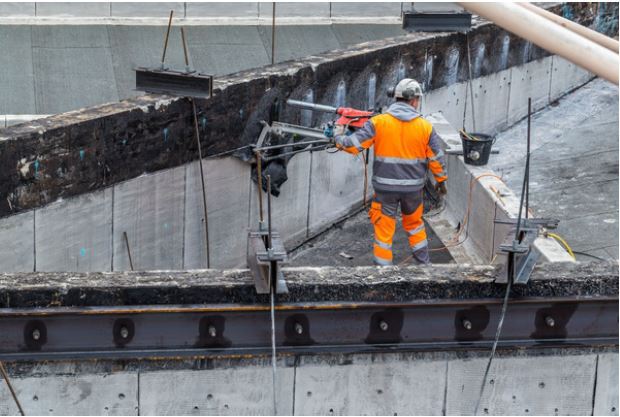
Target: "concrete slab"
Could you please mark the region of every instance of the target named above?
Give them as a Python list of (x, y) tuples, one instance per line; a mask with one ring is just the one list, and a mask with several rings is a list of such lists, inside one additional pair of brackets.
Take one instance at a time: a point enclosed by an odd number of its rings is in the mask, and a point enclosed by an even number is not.
[(352, 24), (333, 24), (332, 29), (340, 44), (340, 48), (345, 48), (356, 44), (378, 39), (404, 35), (407, 33), (402, 30), (400, 25), (394, 24), (370, 24), (366, 25)]
[(547, 57), (540, 60), (530, 62), (522, 66), (516, 66), (511, 69), (511, 86), (508, 107), (508, 125), (511, 126), (522, 118), (527, 116), (528, 98), (532, 98), (532, 111), (535, 112), (546, 106), (549, 102), (549, 93), (552, 57)]
[[(465, 99), (467, 87), (467, 83), (459, 83), (430, 91), (429, 93), (425, 95), (421, 110), (424, 115), (437, 112), (441, 112), (444, 117), (454, 128), (450, 127), (452, 132), (457, 128), (462, 127), (465, 108)], [(460, 143), (460, 137), (458, 142)]]
[(429, 361), (417, 361), (413, 359), (379, 355), (371, 360), (367, 357), (345, 366), (330, 366), (326, 364), (303, 364), (297, 367), (295, 382), (295, 415), (442, 415), (444, 400), (447, 364), (445, 360)]
[[(618, 88), (602, 80), (595, 80), (560, 100), (557, 104), (535, 114), (532, 120), (532, 166), (530, 182), (531, 206), (536, 215), (560, 219), (558, 231), (576, 251), (586, 250), (595, 256), (605, 256), (607, 247), (612, 251), (618, 244)], [(501, 154), (492, 156), (490, 166), (502, 176), (513, 190), (519, 189), (522, 180), (526, 148), (526, 120), (499, 135), (494, 146)]]
[[(364, 163), (361, 155), (353, 156), (344, 152), (329, 153), (325, 152), (313, 153), (312, 162), (308, 230), (310, 235), (314, 234), (327, 226), (331, 223), (343, 217), (356, 207), (361, 206), (364, 193)], [(371, 177), (369, 172), (368, 183)]]
[(592, 74), (578, 66), (558, 56), (553, 56), (552, 73), (550, 88), (550, 101), (554, 101), (571, 90), (586, 83), (588, 81), (593, 78)]
[[(162, 48), (166, 31), (166, 27), (150, 26), (136, 27), (121, 25), (108, 27), (114, 75), (117, 86), (117, 92), (119, 99), (131, 97), (142, 93), (135, 91), (135, 74), (133, 70), (137, 66), (152, 67), (157, 66), (161, 61)], [(165, 64), (171, 68), (184, 69), (185, 65), (183, 56), (181, 36), (179, 30), (171, 30)], [(193, 29), (188, 28), (187, 32), (190, 37)]]
[(108, 188), (100, 192), (86, 194), (73, 198), (49, 205), (41, 209), (36, 210), (35, 239), (36, 251), (36, 271), (74, 271), (78, 272), (97, 271), (111, 271), (112, 225), (112, 204), (113, 200), (112, 189)]
[[(596, 354), (576, 356), (552, 356), (495, 358), (491, 367), (479, 408), (479, 415), (591, 415), (592, 410), (596, 362)], [(446, 415), (473, 415), (488, 358), (450, 360), (448, 366)]]
[[(324, 26), (318, 31), (317, 27), (301, 25), (297, 26), (286, 26), (277, 27), (275, 32), (276, 40), (275, 54), (276, 62), (279, 62), (301, 58), (339, 48), (340, 44), (332, 30), (331, 26)], [(269, 61), (271, 63), (271, 47), (272, 31), (269, 26), (260, 26), (258, 29), (268, 55)], [(305, 10), (312, 10), (313, 6)]]
[(191, 18), (214, 17), (246, 17), (244, 18), (254, 17), (258, 18), (259, 3), (255, 2), (225, 2), (227, 3), (209, 2), (202, 3), (196, 2), (188, 2), (185, 9), (186, 17)]
[[(140, 415), (273, 415), (272, 396), (272, 371), (270, 366), (246, 366), (226, 369), (208, 369), (193, 371), (176, 371), (144, 372), (140, 373)], [(278, 415), (293, 415), (294, 369), (278, 365), (276, 376)]]
[(212, 26), (208, 27), (186, 27), (187, 40), (192, 64), (199, 71), (215, 75), (224, 75), (247, 69), (260, 67), (270, 64), (270, 60), (258, 30), (257, 26)]
[(123, 232), (127, 232), (134, 269), (139, 270), (177, 270), (183, 268), (183, 247), (185, 191), (185, 166), (139, 177), (114, 186), (114, 200), (113, 219), (114, 223), (113, 242), (113, 270), (129, 270), (130, 266)]
[(396, 18), (401, 16), (402, 3), (398, 2), (370, 2), (356, 3), (332, 2), (331, 15), (333, 17), (349, 17), (353, 16), (362, 17), (383, 17), (387, 16)]
[[(102, 103), (118, 101), (118, 95), (115, 87), (116, 83), (106, 31), (104, 27), (94, 30), (89, 27), (76, 26), (72, 27), (33, 26), (33, 59), (37, 113), (53, 114)], [(62, 44), (62, 49), (56, 46)]]
[[(203, 165), (207, 201), (211, 268), (226, 268), (245, 267), (246, 261), (250, 182), (250, 166), (234, 158), (204, 160)], [(207, 267), (206, 257), (203, 202), (199, 163), (195, 162), (187, 165), (186, 181), (185, 228), (184, 243), (184, 269), (198, 269)]]
[(110, 17), (111, 3), (107, 2), (53, 2), (36, 2), (36, 15), (41, 17), (58, 16), (85, 17)]
[[(494, 134), (502, 130), (507, 126), (508, 109), (508, 101), (511, 89), (510, 86), (510, 69), (486, 76), (477, 78), (472, 81), (473, 87), (473, 96), (476, 133)], [(466, 131), (473, 132), (471, 98), (468, 96), (466, 120)]]
[(18, 17), (27, 16), (35, 16), (35, 2), (0, 2), (0, 16), (20, 16)]
[[(278, 17), (297, 17), (330, 18), (330, 2), (298, 2), (277, 2), (276, 7), (276, 24)], [(272, 7), (272, 2), (259, 2), (259, 17), (262, 19), (272, 19), (273, 10)]]
[[(279, 232), (283, 239), (285, 245), (289, 250), (307, 238), (307, 228), (309, 204), (308, 199), (311, 194), (311, 169), (312, 162), (319, 153), (311, 153), (307, 152), (295, 155), (288, 163), (287, 171), (288, 179), (282, 186), (278, 197), (272, 197), (272, 219), (274, 228)], [(257, 184), (252, 180), (250, 194), (250, 216), (249, 227), (253, 230), (257, 230), (259, 217), (258, 210), (258, 193)], [(267, 195), (263, 192), (263, 202), (264, 218), (267, 219)]]
[[(115, 373), (111, 374), (68, 376), (55, 376), (19, 378), (12, 377), (11, 381), (21, 402), (26, 415), (138, 415), (138, 378), (137, 373)], [(4, 383), (0, 387), (0, 412), (4, 415), (20, 415)]]
[(594, 408), (593, 415), (618, 415), (619, 403), (618, 385), (619, 377), (618, 371), (619, 367), (619, 359), (617, 351), (616, 353), (611, 353), (599, 354), (598, 359), (596, 390), (594, 400)]
[[(107, 30), (105, 26), (80, 25), (34, 25), (32, 28), (32, 46), (35, 48), (105, 48), (110, 46)], [(78, 65), (80, 61), (72, 63)]]
[(184, 2), (146, 2), (142, 3), (122, 2), (112, 2), (110, 11), (112, 16), (127, 17), (168, 17), (171, 10), (174, 10), (174, 17), (178, 18), (185, 17)]
[[(2, 53), (0, 53), (0, 65), (3, 69), (0, 73), (0, 97), (4, 97), (0, 102), (0, 114), (36, 114), (33, 72), (33, 63), (32, 54), (27, 52), (32, 50), (31, 31), (31, 26), (0, 26), (0, 45), (2, 45)], [(3, 15), (2, 8), (4, 3), (0, 3), (0, 15)]]
[(34, 210), (0, 219), (0, 269), (4, 272), (27, 272), (34, 271)]

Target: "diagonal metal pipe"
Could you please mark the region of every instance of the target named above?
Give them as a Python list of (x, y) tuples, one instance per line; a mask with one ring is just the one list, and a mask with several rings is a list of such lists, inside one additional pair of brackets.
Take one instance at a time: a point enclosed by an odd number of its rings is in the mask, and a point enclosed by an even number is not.
[(521, 3), (515, 3), (570, 30), (616, 53), (618, 53), (620, 49), (620, 45), (618, 41), (594, 30), (555, 14), (533, 4), (526, 2)]
[(606, 48), (543, 17), (515, 3), (501, 2), (486, 3), (476, 2), (458, 2), (460, 6), (492, 22), (506, 30), (529, 41), (538, 46), (560, 56), (585, 69), (617, 85), (619, 81), (619, 56)]

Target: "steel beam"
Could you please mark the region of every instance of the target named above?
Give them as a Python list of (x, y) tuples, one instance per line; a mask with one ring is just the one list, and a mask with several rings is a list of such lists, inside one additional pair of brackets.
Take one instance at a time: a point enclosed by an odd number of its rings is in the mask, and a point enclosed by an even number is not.
[[(269, 305), (228, 305), (211, 305), (17, 309), (0, 309), (0, 360), (29, 360), (79, 358), (120, 358), (197, 357), (267, 354), (271, 349)], [(276, 306), (275, 327), (278, 353), (351, 352), (378, 352), (408, 350), (486, 349), (491, 346), (500, 314), (501, 304), (499, 298), (474, 300), (448, 301), (442, 300), (395, 303), (384, 302), (280, 304)], [(526, 347), (618, 345), (618, 296), (612, 297), (528, 298), (510, 300), (500, 343), (503, 347)]]

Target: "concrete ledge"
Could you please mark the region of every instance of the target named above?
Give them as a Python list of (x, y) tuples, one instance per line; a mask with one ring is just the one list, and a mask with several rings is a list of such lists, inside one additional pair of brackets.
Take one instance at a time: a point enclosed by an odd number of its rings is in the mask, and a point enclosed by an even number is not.
[[(268, 303), (268, 296), (257, 296), (249, 270), (204, 270), (200, 271), (177, 272), (71, 273), (28, 273), (0, 274), (0, 290), (7, 295), (0, 300), (0, 308), (15, 308), (57, 306), (84, 306), (231, 303)], [(505, 292), (505, 285), (493, 283), (500, 274), (499, 267), (446, 264), (426, 267), (285, 268), (284, 273), (290, 294), (278, 296), (278, 302), (377, 301), (502, 298)], [(513, 286), (513, 297), (618, 296), (618, 262), (588, 264), (570, 263), (541, 264), (536, 267), (528, 284)]]

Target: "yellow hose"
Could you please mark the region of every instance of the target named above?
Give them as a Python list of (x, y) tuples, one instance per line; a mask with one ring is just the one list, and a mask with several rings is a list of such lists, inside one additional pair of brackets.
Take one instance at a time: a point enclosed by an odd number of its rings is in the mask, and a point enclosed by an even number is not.
[(576, 258), (571, 248), (565, 240), (560, 236), (558, 234), (547, 232), (546, 235), (556, 240), (561, 243), (570, 255), (576, 260)]

